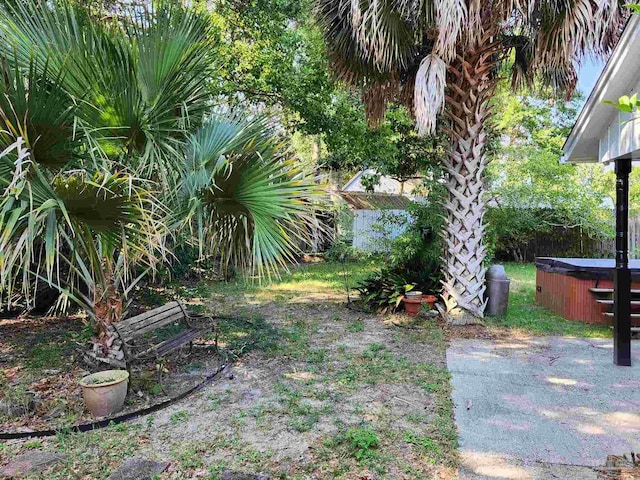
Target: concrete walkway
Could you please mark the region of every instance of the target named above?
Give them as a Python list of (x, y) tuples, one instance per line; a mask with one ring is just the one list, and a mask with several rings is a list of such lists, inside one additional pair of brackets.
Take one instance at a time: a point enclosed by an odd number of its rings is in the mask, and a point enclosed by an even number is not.
[(608, 456), (640, 451), (640, 342), (634, 342), (632, 349), (632, 367), (613, 366), (612, 341), (579, 338), (544, 337), (512, 341), (454, 340), (447, 353), (447, 364), (452, 377), (455, 417), (459, 432), (461, 460), (460, 479), (596, 479), (597, 475), (591, 467), (604, 465)]

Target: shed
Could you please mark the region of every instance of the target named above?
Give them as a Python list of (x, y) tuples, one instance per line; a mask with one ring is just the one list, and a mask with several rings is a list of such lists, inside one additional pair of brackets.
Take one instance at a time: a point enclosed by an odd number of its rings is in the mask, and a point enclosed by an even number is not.
[(388, 243), (403, 233), (410, 218), (407, 210), (412, 200), (403, 195), (380, 193), (356, 192), (337, 191), (336, 195), (347, 207), (349, 211), (348, 219), (342, 222), (340, 233), (350, 239), (353, 247), (369, 252), (383, 251), (387, 248)]
[(627, 24), (618, 44), (606, 65), (595, 87), (585, 104), (564, 146), (561, 163), (602, 163), (614, 165), (616, 174), (616, 239), (615, 268), (611, 269), (613, 280), (614, 364), (627, 366), (631, 364), (630, 338), (631, 334), (631, 274), (628, 255), (628, 230), (629, 176), (634, 160), (640, 159), (640, 121), (632, 119), (632, 114), (619, 111), (604, 101), (616, 102), (622, 96), (640, 92), (640, 18), (632, 16)]

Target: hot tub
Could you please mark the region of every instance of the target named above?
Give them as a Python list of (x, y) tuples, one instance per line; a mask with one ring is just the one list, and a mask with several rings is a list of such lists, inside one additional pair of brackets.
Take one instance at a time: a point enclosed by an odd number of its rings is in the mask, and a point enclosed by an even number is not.
[[(574, 320), (595, 323), (604, 323), (612, 320), (603, 314), (611, 309), (606, 304), (596, 302), (596, 294), (590, 289), (600, 289), (604, 290), (613, 289), (613, 272), (616, 262), (612, 259), (559, 258), (542, 257), (536, 259), (536, 302), (568, 320)], [(631, 260), (629, 265), (632, 273), (632, 290), (640, 289), (640, 260)]]

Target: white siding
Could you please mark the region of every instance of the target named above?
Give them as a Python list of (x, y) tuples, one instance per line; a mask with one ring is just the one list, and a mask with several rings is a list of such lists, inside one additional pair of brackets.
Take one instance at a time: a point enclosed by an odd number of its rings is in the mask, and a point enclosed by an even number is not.
[(614, 120), (610, 125), (608, 133), (609, 139), (609, 158), (612, 159), (617, 158), (619, 155), (621, 145), (620, 144), (620, 136), (619, 132), (620, 128), (619, 115), (615, 115)]
[(631, 152), (635, 150), (634, 131), (634, 126), (631, 120), (632, 117), (630, 113), (626, 112), (620, 112), (619, 116), (620, 124), (620, 150), (623, 151)]
[(608, 152), (608, 135), (601, 137), (599, 143), (599, 158), (601, 162), (605, 162), (608, 161), (609, 157)]
[(382, 251), (388, 246), (387, 242), (396, 238), (406, 230), (406, 222), (391, 223), (382, 221), (384, 217), (394, 216), (404, 219), (410, 219), (408, 213), (404, 210), (387, 210), (383, 211), (369, 210), (358, 210), (354, 212), (353, 225), (353, 247), (369, 252)]
[[(640, 121), (636, 119), (628, 122), (629, 128), (631, 132), (631, 143), (629, 151), (633, 151), (640, 150)], [(635, 87), (631, 93), (632, 94), (640, 91), (640, 81)], [(631, 114), (626, 114), (626, 118), (631, 118)], [(634, 114), (634, 117), (637, 117), (637, 114)]]
[[(640, 114), (636, 113), (632, 114), (624, 112), (620, 112), (616, 111), (606, 129), (602, 133), (599, 140), (599, 162), (605, 162), (612, 161), (621, 156), (630, 155), (635, 159), (640, 158)], [(640, 92), (640, 84), (629, 92), (630, 95), (636, 92)]]

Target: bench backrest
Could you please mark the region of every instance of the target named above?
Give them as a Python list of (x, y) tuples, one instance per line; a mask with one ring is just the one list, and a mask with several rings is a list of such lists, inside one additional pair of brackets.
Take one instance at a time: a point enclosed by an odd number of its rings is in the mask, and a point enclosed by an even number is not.
[(185, 309), (179, 301), (173, 301), (162, 306), (120, 322), (114, 323), (114, 327), (125, 342), (126, 341), (144, 335), (178, 321), (186, 321), (188, 317)]

